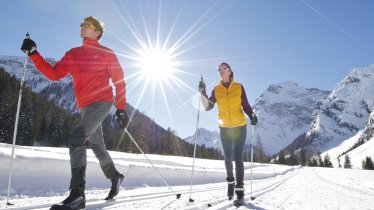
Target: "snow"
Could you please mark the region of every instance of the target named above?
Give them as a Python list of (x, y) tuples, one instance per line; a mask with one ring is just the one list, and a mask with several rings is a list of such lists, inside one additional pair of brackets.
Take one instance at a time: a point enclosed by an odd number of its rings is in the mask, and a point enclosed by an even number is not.
[[(374, 160), (374, 138), (371, 138), (371, 139), (353, 150), (347, 153), (350, 158), (351, 164), (352, 164), (352, 168), (361, 169), (362, 169), (362, 162), (366, 157), (370, 157)], [(361, 130), (354, 136), (348, 139), (343, 141), (342, 143), (335, 147), (322, 153), (321, 155), (322, 159), (327, 153), (329, 155), (332, 163), (333, 163), (334, 167), (338, 167), (338, 156), (347, 151), (356, 143), (357, 143), (363, 132), (363, 130)], [(344, 159), (345, 155), (344, 155), (340, 157), (340, 162), (343, 167), (344, 164)]]
[[(86, 196), (87, 200), (86, 209), (104, 209), (108, 210), (131, 209), (207, 209), (209, 204), (213, 205), (208, 209), (236, 209), (226, 197), (226, 188), (224, 162), (220, 160), (214, 160), (196, 159), (191, 197), (190, 196), (190, 184), (192, 159), (185, 157), (154, 155), (147, 155), (164, 179), (169, 184), (170, 188), (164, 183), (142, 154), (133, 154), (117, 152), (110, 152), (118, 170), (126, 176), (116, 200), (106, 201), (102, 200), (109, 191), (110, 183), (104, 176), (92, 151), (88, 149), (88, 159)], [(246, 205), (237, 209), (372, 209), (374, 205), (374, 171), (369, 171), (354, 169), (294, 167), (271, 164), (263, 164), (253, 163), (252, 195), (256, 198), (251, 201), (251, 170), (250, 163), (245, 162), (245, 183)], [(31, 147), (16, 145), (11, 195), (9, 201), (15, 205), (7, 207), (6, 203), (11, 145), (5, 144), (0, 144), (0, 164), (2, 168), (0, 172), (0, 209), (48, 209), (52, 204), (60, 202), (67, 196), (70, 175), (68, 148)], [(176, 199), (176, 193), (182, 194), (181, 199)], [(189, 198), (193, 198), (195, 202), (189, 202)]]

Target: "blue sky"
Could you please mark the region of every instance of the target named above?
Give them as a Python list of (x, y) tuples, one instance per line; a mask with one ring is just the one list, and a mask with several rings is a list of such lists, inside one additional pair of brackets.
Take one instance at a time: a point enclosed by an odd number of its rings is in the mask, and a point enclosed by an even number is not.
[[(236, 81), (244, 84), (250, 104), (253, 105), (256, 99), (269, 85), (289, 81), (293, 81), (304, 87), (331, 90), (348, 72), (351, 68), (367, 66), (374, 63), (374, 12), (374, 2), (369, 0), (352, 1), (344, 0), (223, 0), (219, 1), (207, 0), (172, 0), (158, 1), (154, 0), (128, 1), (69, 0), (61, 1), (37, 0), (2, 0), (0, 4), (2, 10), (0, 14), (1, 40), (0, 55), (9, 55), (24, 56), (19, 49), (26, 32), (29, 32), (37, 44), (39, 52), (45, 57), (59, 59), (71, 48), (81, 45), (79, 24), (83, 18), (92, 15), (105, 22), (105, 31), (101, 43), (115, 51), (125, 71), (128, 86), (127, 101), (152, 118), (163, 127), (171, 127), (179, 136), (184, 137), (194, 134), (196, 126), (197, 106), (196, 87), (202, 74), (207, 84), (209, 93), (218, 81), (217, 64), (224, 61), (230, 64), (234, 72)], [(140, 73), (139, 52), (151, 46), (157, 49), (157, 43), (161, 46), (165, 43), (165, 51), (171, 48), (170, 55), (175, 71), (167, 75), (161, 72), (153, 76), (158, 79), (146, 81), (149, 77)], [(209, 112), (201, 111), (199, 127), (217, 130), (217, 108)]]

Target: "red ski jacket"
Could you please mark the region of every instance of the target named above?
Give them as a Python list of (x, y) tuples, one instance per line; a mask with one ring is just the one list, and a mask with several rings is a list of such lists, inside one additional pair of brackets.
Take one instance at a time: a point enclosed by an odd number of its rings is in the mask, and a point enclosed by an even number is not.
[(38, 52), (30, 56), (37, 69), (49, 79), (54, 81), (59, 80), (69, 74), (72, 76), (73, 80), (75, 96), (78, 108), (84, 107), (98, 101), (108, 101), (113, 102), (113, 94), (109, 79), (111, 79), (115, 87), (116, 93), (116, 108), (126, 110), (126, 94), (124, 77), (124, 73), (113, 51), (99, 44), (98, 40), (84, 39), (83, 46), (79, 47), (73, 48), (66, 53), (64, 57), (53, 66), (46, 62), (42, 56)]

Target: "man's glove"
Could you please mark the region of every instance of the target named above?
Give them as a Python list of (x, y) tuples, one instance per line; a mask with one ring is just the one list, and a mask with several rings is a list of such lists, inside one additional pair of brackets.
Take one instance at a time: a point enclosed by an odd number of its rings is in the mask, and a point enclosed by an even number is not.
[(121, 129), (125, 129), (129, 121), (129, 119), (125, 110), (123, 110), (117, 109), (116, 114), (115, 112), (116, 118), (116, 119)]
[(251, 125), (256, 125), (258, 122), (257, 116), (254, 114), (256, 113), (252, 113), (249, 117), (250, 117)]
[(37, 52), (37, 48), (36, 44), (32, 39), (28, 38), (27, 38), (23, 40), (23, 45), (22, 43), (21, 49), (24, 53), (28, 53), (28, 56), (30, 56), (36, 53)]
[(206, 88), (206, 86), (203, 80), (202, 79), (199, 83), (198, 89), (200, 93), (205, 92)]

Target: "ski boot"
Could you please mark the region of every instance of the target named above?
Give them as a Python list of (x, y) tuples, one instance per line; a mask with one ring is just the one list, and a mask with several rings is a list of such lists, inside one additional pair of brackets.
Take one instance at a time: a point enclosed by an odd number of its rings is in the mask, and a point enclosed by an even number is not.
[(234, 196), (235, 181), (234, 178), (226, 178), (228, 185), (227, 195), (229, 200), (232, 200)]
[(86, 202), (84, 190), (81, 188), (77, 188), (79, 189), (72, 189), (70, 192), (69, 196), (59, 204), (54, 205), (49, 209), (52, 210), (71, 210), (84, 209), (85, 207)]
[(114, 198), (119, 192), (119, 190), (120, 186), (124, 179), (124, 175), (123, 175), (118, 172), (116, 172), (115, 177), (111, 179), (112, 184), (111, 187), (110, 191), (108, 195), (105, 199), (106, 200), (110, 200)]
[(234, 203), (235, 206), (240, 206), (245, 204), (244, 195), (244, 189), (243, 184), (239, 184), (235, 186), (235, 192), (237, 197), (236, 198), (233, 203)]

